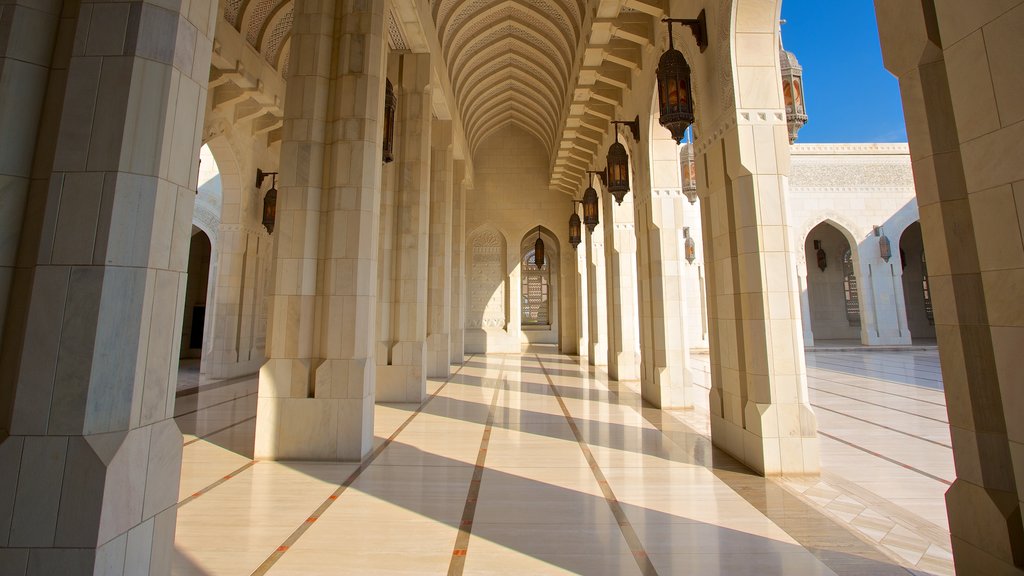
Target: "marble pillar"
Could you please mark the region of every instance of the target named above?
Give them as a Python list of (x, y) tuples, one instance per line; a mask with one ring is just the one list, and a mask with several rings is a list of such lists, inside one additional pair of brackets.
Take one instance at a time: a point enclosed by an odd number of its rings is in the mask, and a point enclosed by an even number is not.
[(391, 341), (387, 349), (387, 362), (378, 369), (377, 400), (385, 402), (422, 402), (426, 396), (427, 356), (427, 293), (431, 168), (432, 117), (431, 100), (431, 55), (425, 54), (397, 54), (399, 75), (393, 81), (398, 99), (396, 123), (394, 232), (391, 271), (393, 281), (391, 316)]
[(589, 250), (586, 245), (589, 236), (584, 227), (582, 231), (583, 237), (581, 245), (576, 248), (574, 255), (575, 266), (574, 280), (576, 295), (576, 322), (578, 334), (577, 355), (589, 357), (589, 339), (590, 335), (589, 322), (590, 312), (589, 301), (588, 256)]
[(278, 203), (277, 260), (267, 346), (269, 359), (260, 372), (255, 455), (260, 459), (359, 460), (372, 448), (375, 383), (374, 342), (382, 150), (382, 123), (385, 82), (385, 19), (382, 5), (374, 3), (337, 3), (298, 0), (295, 12), (294, 51), (286, 105)]
[(608, 327), (607, 316), (608, 310), (607, 301), (604, 242), (603, 215), (600, 215), (602, 222), (597, 225), (592, 232), (585, 231), (586, 256), (588, 305), (587, 309), (589, 334), (588, 339), (588, 362), (594, 366), (608, 366)]
[(466, 210), (465, 203), (468, 192), (466, 176), (466, 161), (455, 159), (453, 167), (452, 233), (451, 248), (451, 317), (450, 364), (463, 365), (465, 354), (466, 287)]
[[(0, 389), (5, 390), (0, 438), (0, 527), (3, 571), (10, 574), (168, 574), (172, 558), (183, 438), (173, 419), (188, 253), (213, 34), (218, 13), (215, 2), (193, 2), (184, 9), (155, 1), (97, 2), (66, 3), (58, 21), (59, 2), (5, 2), (0, 20), (1, 97), (5, 108), (25, 118), (0, 118), (0, 195), (5, 253), (18, 235), (19, 270), (9, 295), (12, 312), (5, 319)], [(25, 182), (28, 155), (31, 159), (32, 199), (15, 215)], [(18, 74), (25, 83), (15, 97), (3, 91)], [(46, 96), (22, 109), (23, 97), (41, 96), (44, 83)], [(9, 148), (9, 138), (26, 138)], [(10, 271), (7, 253), (1, 263)], [(22, 227), (7, 228), (16, 219)]]
[(607, 311), (609, 337), (608, 368), (609, 377), (614, 380), (639, 380), (639, 353), (636, 284), (636, 236), (633, 223), (633, 209), (632, 195), (628, 196), (622, 205), (617, 205), (610, 193), (602, 196), (604, 217), (604, 232), (608, 313)]
[(447, 378), (450, 373), (451, 356), (452, 256), (452, 235), (454, 166), (452, 139), (452, 121), (435, 120), (432, 131), (428, 258), (427, 283), (427, 376), (434, 378)]
[(685, 260), (680, 248), (679, 235), (684, 226), (684, 210), (690, 207), (683, 193), (677, 145), (665, 129), (653, 123), (655, 132), (649, 142), (641, 142), (637, 147), (637, 165), (650, 168), (635, 175), (634, 205), (637, 246), (640, 336), (641, 350), (641, 391), (644, 399), (660, 408), (689, 407), (693, 405), (693, 384), (689, 364), (688, 332), (686, 328), (683, 268)]
[(957, 574), (1024, 575), (1024, 419), (1020, 418), (1024, 407), (1024, 302), (1019, 295), (1024, 276), (1024, 162), (1024, 140), (1019, 86), (1024, 85), (1024, 69), (1020, 66), (1024, 21), (1024, 1), (979, 0), (968, 4), (927, 0), (875, 2), (885, 65), (899, 80), (904, 105), (924, 241), (957, 478), (945, 495), (955, 564)]

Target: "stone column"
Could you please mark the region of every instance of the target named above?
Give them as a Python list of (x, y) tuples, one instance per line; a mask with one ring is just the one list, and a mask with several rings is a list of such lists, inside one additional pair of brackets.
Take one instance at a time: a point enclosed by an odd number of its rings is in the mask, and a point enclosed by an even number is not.
[(466, 281), (466, 214), (465, 203), (468, 192), (465, 179), (466, 165), (465, 160), (456, 160), (454, 164), (452, 213), (451, 302), (451, 327), (450, 364), (463, 365), (465, 355)]
[(422, 402), (426, 396), (427, 282), (429, 230), (429, 210), (431, 171), (431, 63), (429, 54), (400, 54), (395, 89), (399, 100), (396, 127), (395, 231), (392, 266), (393, 288), (393, 302), (391, 314), (391, 340), (387, 365), (382, 365), (378, 371), (377, 400), (384, 402)]
[(269, 360), (261, 370), (257, 417), (256, 456), (266, 459), (359, 460), (372, 448), (375, 369), (374, 360), (377, 260), (382, 150), (385, 36), (383, 6), (376, 3), (337, 3), (298, 0), (293, 36), (295, 61), (288, 86), (281, 167), (281, 191), (278, 202), (277, 263), (268, 341)]
[(604, 215), (600, 214), (601, 223), (596, 226), (593, 232), (585, 232), (587, 276), (588, 308), (588, 324), (589, 328), (588, 347), (588, 360), (591, 365), (598, 366), (608, 366), (608, 332), (607, 315), (608, 309), (606, 297), (606, 281), (604, 243)]
[(645, 142), (640, 142), (636, 165), (650, 169), (638, 171), (634, 179), (634, 201), (637, 244), (640, 334), (641, 338), (641, 391), (644, 399), (661, 408), (693, 406), (693, 386), (689, 363), (689, 350), (684, 322), (685, 301), (682, 293), (684, 256), (679, 249), (679, 235), (684, 226), (684, 206), (687, 202), (683, 193), (677, 145), (666, 130), (654, 123), (651, 147)]
[(639, 380), (638, 350), (636, 345), (637, 321), (636, 296), (636, 236), (633, 224), (633, 208), (632, 195), (628, 196), (621, 206), (616, 204), (611, 194), (604, 194), (603, 199), (605, 253), (606, 263), (609, 344), (608, 363), (609, 377), (614, 380)]
[(579, 337), (577, 320), (578, 306), (577, 273), (576, 268), (577, 254), (567, 243), (559, 246), (558, 286), (557, 291), (559, 320), (558, 324), (559, 338), (559, 351), (566, 355), (579, 355)]
[(809, 300), (809, 288), (807, 278), (808, 271), (806, 261), (798, 255), (799, 261), (797, 268), (797, 279), (800, 296), (800, 304), (803, 338), (805, 347), (809, 347), (814, 346), (814, 341), (812, 323), (812, 318)]
[[(67, 74), (66, 54), (60, 55), (62, 63), (54, 62), (54, 47), (61, 21), (61, 1), (40, 2), (36, 0), (11, 0), (0, 9), (0, 101), (3, 105), (3, 113), (0, 117), (0, 350), (3, 346), (9, 299), (16, 275), (23, 276), (35, 263), (35, 254), (18, 254), (19, 243), (32, 187), (37, 191), (32, 197), (41, 198), (46, 194), (48, 174), (38, 174), (34, 181), (32, 171), (38, 135), (55, 130), (57, 118), (49, 119), (45, 126), (40, 126), (49, 79), (64, 81)], [(0, 393), (0, 429), (6, 430), (12, 389), (4, 387)], [(25, 310), (12, 310), (13, 324), (23, 324)], [(68, 21), (73, 26), (74, 18), (66, 19), (60, 36), (67, 37), (74, 32), (68, 29)], [(27, 284), (21, 281), (23, 291)]]
[[(784, 112), (737, 111), (737, 124), (723, 131), (722, 139), (700, 143), (699, 151), (706, 156), (707, 182), (700, 187), (709, 306), (712, 389), (709, 396), (713, 442), (762, 475), (817, 474), (819, 467), (816, 419), (808, 403), (796, 263), (782, 182), (789, 165), (789, 144)], [(780, 93), (772, 103), (782, 102)]]
[(584, 234), (583, 245), (577, 247), (574, 255), (575, 265), (574, 283), (577, 296), (576, 313), (576, 321), (578, 332), (578, 343), (577, 354), (583, 356), (589, 356), (589, 340), (590, 330), (589, 317), (590, 313), (589, 300), (589, 288), (588, 271), (589, 235), (584, 228), (581, 232)]
[(427, 376), (434, 378), (447, 378), (450, 373), (451, 348), (452, 262), (453, 173), (452, 122), (435, 120), (433, 127), (431, 157), (431, 178), (429, 216), (427, 319)]
[[(42, 61), (52, 63), (34, 157), (33, 178), (44, 182), (24, 220), (20, 245), (27, 271), (11, 293), (11, 309), (23, 311), (16, 325), (7, 317), (0, 389), (13, 392), (0, 435), (0, 535), (4, 570), (13, 574), (169, 574), (173, 547), (182, 439), (173, 417), (187, 262), (214, 25), (218, 14), (215, 3), (192, 3), (190, 10), (168, 9), (166, 1), (96, 2), (84, 0), (54, 25), (57, 2), (5, 3), (0, 18), (5, 54), (29, 66), (3, 62), (4, 87), (11, 74), (24, 73), (27, 90), (39, 89)], [(19, 173), (18, 155), (33, 154), (33, 137), (19, 127), (10, 136), (2, 119), (4, 174)], [(27, 115), (17, 122), (32, 121), (33, 107), (17, 108), (22, 99), (2, 92), (4, 111)], [(8, 148), (8, 138), (22, 134), (28, 138)], [(50, 57), (43, 44), (59, 48)]]
[(1019, 59), (1024, 1), (977, 0), (969, 6), (946, 2), (900, 0), (876, 3), (885, 66), (899, 79), (904, 105), (928, 268), (957, 477), (946, 496), (955, 567), (958, 574), (1024, 575), (1024, 526), (1021, 513), (1024, 494), (1024, 387), (1024, 303), (1019, 294), (1024, 279), (1024, 174), (1020, 92), (1024, 74)]

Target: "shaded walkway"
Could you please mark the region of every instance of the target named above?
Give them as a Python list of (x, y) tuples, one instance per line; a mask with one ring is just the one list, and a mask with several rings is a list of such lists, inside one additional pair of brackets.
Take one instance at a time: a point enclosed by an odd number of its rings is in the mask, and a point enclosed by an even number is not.
[(777, 482), (758, 477), (711, 447), (709, 440), (669, 414), (643, 407), (634, 391), (565, 356), (541, 351), (520, 355), (473, 357), (447, 382), (430, 382), (431, 399), (424, 405), (377, 405), (374, 452), (363, 464), (251, 462), (252, 422), (244, 411), (254, 402), (255, 381), (241, 381), (209, 391), (223, 397), (197, 400), (208, 408), (190, 412), (182, 406), (180, 422), (199, 434), (186, 436), (174, 574), (338, 574), (342, 573), (479, 574), (802, 574), (909, 574), (872, 546)]

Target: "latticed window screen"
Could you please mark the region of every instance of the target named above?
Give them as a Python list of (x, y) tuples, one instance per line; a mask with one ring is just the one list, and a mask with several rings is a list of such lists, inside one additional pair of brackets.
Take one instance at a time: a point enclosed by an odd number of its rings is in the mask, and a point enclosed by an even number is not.
[(851, 326), (860, 326), (861, 322), (858, 289), (851, 249), (847, 248), (843, 254), (843, 272), (844, 276), (843, 285), (847, 318)]
[(522, 325), (549, 325), (549, 280), (550, 276), (549, 263), (546, 257), (543, 266), (538, 270), (534, 250), (530, 250), (523, 259), (522, 274)]
[(921, 257), (921, 265), (922, 285), (924, 300), (924, 305), (927, 318), (930, 325), (934, 325), (934, 320), (933, 305), (930, 290), (925, 254), (922, 250)]

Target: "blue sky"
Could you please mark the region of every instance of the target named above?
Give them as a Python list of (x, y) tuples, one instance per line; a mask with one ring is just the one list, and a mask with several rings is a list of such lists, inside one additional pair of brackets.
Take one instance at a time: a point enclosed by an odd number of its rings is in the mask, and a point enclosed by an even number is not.
[(883, 67), (873, 0), (783, 0), (782, 16), (787, 22), (782, 28), (785, 48), (795, 53), (804, 70), (805, 85), (809, 122), (799, 133), (799, 143), (854, 142), (905, 142), (907, 138), (897, 80)]

